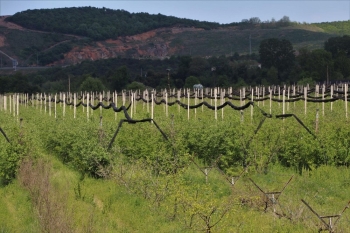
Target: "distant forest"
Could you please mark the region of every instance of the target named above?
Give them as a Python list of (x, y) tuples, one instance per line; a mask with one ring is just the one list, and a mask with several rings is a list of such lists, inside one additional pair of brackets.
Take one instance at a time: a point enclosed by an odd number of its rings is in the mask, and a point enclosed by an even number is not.
[(124, 10), (115, 10), (106, 8), (84, 7), (73, 7), (71, 8), (43, 9), (29, 10), (17, 13), (10, 17), (6, 18), (7, 21), (15, 23), (29, 29), (51, 32), (77, 35), (90, 38), (94, 40), (116, 39), (119, 36), (124, 36), (133, 35), (149, 31), (157, 28), (174, 26), (185, 27), (192, 27), (201, 28), (207, 30), (216, 29), (220, 27), (239, 26), (240, 29), (254, 28), (259, 25), (262, 28), (271, 28), (284, 27), (293, 24), (287, 16), (282, 17), (280, 20), (262, 21), (257, 17), (252, 17), (249, 19), (244, 19), (240, 22), (227, 24), (221, 24), (214, 22), (201, 21), (170, 16), (166, 16), (161, 14), (137, 13), (130, 13)]
[(51, 32), (80, 35), (91, 38), (95, 40), (114, 39), (120, 36), (134, 35), (158, 28), (163, 27), (167, 27), (177, 25), (187, 27), (194, 27), (208, 29), (218, 28), (221, 24), (209, 22), (179, 18), (160, 14), (154, 15), (146, 13), (130, 13), (124, 10), (114, 10), (106, 8), (84, 7), (74, 7), (72, 8), (42, 9), (38, 10), (29, 10), (17, 13), (12, 16), (7, 18), (6, 20), (20, 25), (26, 28)]
[(350, 80), (350, 35), (341, 37), (333, 37), (326, 41), (323, 49), (310, 50), (306, 48), (299, 49), (297, 57), (292, 45), (288, 40), (274, 38), (263, 40), (260, 45), (259, 54), (243, 55), (236, 53), (229, 57), (223, 56), (206, 58), (194, 56), (175, 56), (164, 60), (116, 58), (94, 61), (84, 61), (78, 65), (52, 68), (42, 71), (25, 75), (17, 71), (15, 75), (0, 76), (0, 93), (11, 92), (57, 92), (68, 91), (69, 85), (72, 91), (78, 91), (87, 90), (91, 91), (114, 90), (120, 91), (124, 89), (167, 88), (192, 88), (194, 84), (200, 83), (206, 87), (227, 87), (231, 86), (236, 87), (251, 85), (273, 85), (298, 83), (302, 84), (328, 81), (332, 82)]

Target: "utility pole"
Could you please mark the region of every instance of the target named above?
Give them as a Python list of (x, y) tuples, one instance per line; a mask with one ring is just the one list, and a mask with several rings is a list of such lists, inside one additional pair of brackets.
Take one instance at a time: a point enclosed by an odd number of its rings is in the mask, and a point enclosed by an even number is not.
[(170, 91), (170, 70), (172, 69), (168, 68), (167, 70), (168, 74), (168, 83), (169, 93)]
[(251, 54), (251, 33), (249, 36), (249, 40), (250, 52), (250, 56)]

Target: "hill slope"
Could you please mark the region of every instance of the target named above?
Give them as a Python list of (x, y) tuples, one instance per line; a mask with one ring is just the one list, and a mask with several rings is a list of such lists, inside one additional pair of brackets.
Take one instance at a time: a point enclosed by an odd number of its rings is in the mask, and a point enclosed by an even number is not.
[[(335, 23), (306, 24), (290, 23), (284, 25), (272, 24), (264, 24), (237, 23), (222, 25), (217, 23), (203, 22), (160, 15), (152, 15), (145, 13), (134, 14), (121, 10), (102, 9), (87, 7), (83, 8), (67, 8), (48, 10), (30, 10), (17, 13), (13, 16), (0, 18), (0, 50), (19, 61), (19, 66), (37, 66), (68, 65), (80, 63), (84, 60), (94, 60), (120, 57), (141, 59), (146, 58), (164, 58), (172, 56), (186, 55), (207, 57), (211, 56), (232, 55), (236, 52), (240, 54), (258, 53), (259, 46), (261, 41), (268, 38), (283, 38), (291, 41), (295, 49), (302, 47), (307, 47), (311, 49), (322, 48), (327, 39), (347, 32), (349, 22)], [(12, 66), (11, 61), (5, 58), (2, 62), (1, 66)]]

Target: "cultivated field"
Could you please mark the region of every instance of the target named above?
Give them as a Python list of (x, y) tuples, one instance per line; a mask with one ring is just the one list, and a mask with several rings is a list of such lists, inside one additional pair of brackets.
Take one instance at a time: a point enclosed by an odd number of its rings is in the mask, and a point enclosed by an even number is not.
[(2, 185), (0, 189), (0, 232), (275, 232), (314, 232), (321, 230), (332, 232), (349, 232), (350, 212), (347, 208), (350, 200), (349, 141), (350, 135), (347, 108), (347, 85), (304, 89), (300, 87), (272, 88), (271, 97), (268, 89), (255, 88), (238, 91), (227, 90), (196, 92), (173, 91), (167, 94), (161, 92), (112, 94), (80, 93), (75, 96), (67, 93), (44, 95), (9, 94), (0, 96), (0, 175)]

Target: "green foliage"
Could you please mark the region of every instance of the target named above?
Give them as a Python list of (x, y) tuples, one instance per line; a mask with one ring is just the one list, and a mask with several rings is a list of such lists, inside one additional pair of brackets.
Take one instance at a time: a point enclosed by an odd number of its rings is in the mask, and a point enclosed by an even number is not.
[(273, 67), (277, 68), (278, 72), (283, 72), (287, 71), (293, 67), (295, 58), (293, 47), (290, 41), (285, 39), (280, 40), (275, 38), (265, 40), (261, 41), (259, 49), (260, 60), (263, 68), (269, 68)]
[(14, 126), (16, 128), (12, 128), (11, 131), (7, 132), (10, 143), (6, 141), (2, 134), (0, 135), (2, 142), (0, 145), (0, 181), (4, 184), (8, 184), (14, 179), (15, 179), (21, 162), (23, 158), (29, 154), (28, 138), (25, 137), (23, 130), (20, 130)]
[(38, 10), (29, 10), (17, 13), (12, 16), (7, 18), (8, 21), (16, 23), (30, 29), (40, 30), (52, 32), (53, 31), (68, 34), (74, 34), (89, 37), (95, 40), (100, 40), (112, 38), (116, 38), (119, 36), (124, 36), (137, 34), (161, 27), (166, 27), (176, 25), (181, 25), (189, 27), (196, 27), (208, 29), (216, 28), (221, 24), (194, 20), (182, 19), (171, 16), (167, 16), (159, 14), (153, 15), (146, 13), (130, 13), (124, 10), (114, 10), (105, 8), (85, 7), (75, 7), (71, 8), (44, 9)]
[(315, 23), (311, 24), (314, 25), (324, 30), (324, 32), (328, 33), (344, 35), (345, 34), (350, 34), (350, 24), (348, 20), (346, 21), (341, 21), (329, 22)]
[(125, 89), (130, 90), (136, 91), (137, 90), (144, 91), (146, 88), (144, 84), (139, 82), (134, 81), (128, 85), (127, 84), (127, 88)]
[(200, 83), (197, 77), (193, 76), (190, 76), (186, 78), (184, 88), (194, 88), (192, 87), (196, 84), (199, 84)]
[(44, 65), (48, 65), (56, 61), (62, 60), (64, 58), (64, 54), (68, 52), (72, 49), (72, 45), (71, 45), (67, 43), (62, 43), (49, 49), (39, 53), (38, 56), (39, 65), (46, 66)]
[(93, 78), (89, 76), (90, 77), (86, 77), (86, 78), (82, 83), (79, 88), (81, 91), (94, 92), (101, 92), (105, 90), (106, 89), (100, 79)]

